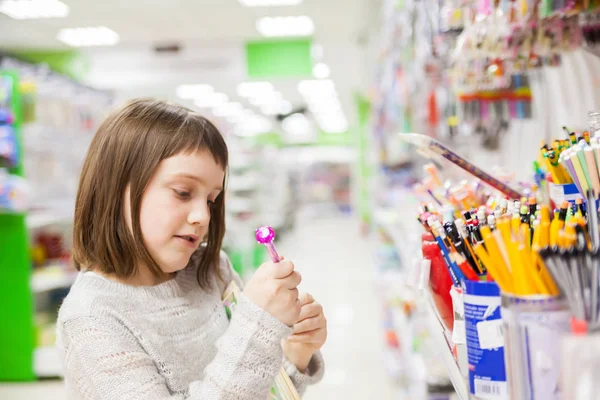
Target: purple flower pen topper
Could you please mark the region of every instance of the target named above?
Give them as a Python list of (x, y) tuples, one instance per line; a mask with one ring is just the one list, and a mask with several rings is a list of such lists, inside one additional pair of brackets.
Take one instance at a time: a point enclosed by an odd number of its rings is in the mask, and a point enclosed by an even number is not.
[(271, 260), (276, 263), (280, 261), (280, 257), (277, 252), (273, 243), (275, 236), (275, 232), (271, 226), (262, 226), (256, 230), (255, 236), (258, 243), (265, 245), (269, 253)]

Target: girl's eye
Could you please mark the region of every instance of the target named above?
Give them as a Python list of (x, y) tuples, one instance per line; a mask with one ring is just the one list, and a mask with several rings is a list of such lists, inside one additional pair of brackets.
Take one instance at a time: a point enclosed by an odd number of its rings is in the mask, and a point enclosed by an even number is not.
[(173, 189), (173, 190), (178, 197), (182, 199), (186, 199), (190, 197), (191, 196), (190, 192), (177, 190), (178, 189)]

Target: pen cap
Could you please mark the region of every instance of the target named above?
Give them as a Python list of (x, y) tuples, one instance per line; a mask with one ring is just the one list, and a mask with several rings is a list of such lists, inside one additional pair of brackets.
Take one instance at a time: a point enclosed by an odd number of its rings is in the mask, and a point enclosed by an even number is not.
[(468, 234), (465, 222), (461, 219), (458, 219), (454, 221), (456, 227), (463, 238), (464, 239), (468, 238)]
[(519, 212), (519, 211), (521, 207), (521, 202), (519, 201), (514, 201), (513, 206), (513, 211), (515, 212)]
[(507, 207), (507, 200), (505, 198), (501, 198), (499, 201), (499, 205), (500, 209), (506, 209)]
[(478, 219), (480, 223), (485, 224), (486, 220), (486, 214), (485, 209), (479, 209), (477, 213), (477, 219)]

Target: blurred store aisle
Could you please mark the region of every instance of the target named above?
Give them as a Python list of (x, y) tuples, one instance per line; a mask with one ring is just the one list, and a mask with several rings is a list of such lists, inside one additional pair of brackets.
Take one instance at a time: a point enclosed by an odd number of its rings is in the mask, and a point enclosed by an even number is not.
[(313, 220), (301, 219), (293, 232), (278, 243), (278, 250), (288, 259), (292, 260), (304, 278), (300, 289), (310, 292), (323, 306), (328, 319), (329, 337), (323, 351), (326, 364), (326, 374), (323, 382), (305, 393), (305, 400), (328, 399), (362, 400), (371, 398), (394, 399), (391, 382), (384, 369), (382, 347), (384, 343), (381, 326), (380, 303), (375, 293), (373, 251), (368, 240), (360, 237), (358, 224), (353, 218), (340, 218)]
[[(336, 218), (315, 220), (301, 219), (294, 230), (277, 242), (278, 249), (282, 255), (293, 261), (303, 277), (302, 290), (308, 291), (323, 304), (329, 323), (329, 339), (323, 350), (327, 368), (324, 380), (320, 385), (309, 389), (304, 400), (323, 400), (330, 399), (363, 400), (374, 396), (379, 399), (393, 399), (393, 388), (385, 372), (381, 348), (383, 344), (381, 333), (379, 306), (373, 283), (374, 270), (371, 247), (367, 240), (360, 238), (358, 225), (352, 218)], [(60, 381), (47, 381), (42, 383), (9, 385), (0, 384), (0, 400), (67, 400)]]

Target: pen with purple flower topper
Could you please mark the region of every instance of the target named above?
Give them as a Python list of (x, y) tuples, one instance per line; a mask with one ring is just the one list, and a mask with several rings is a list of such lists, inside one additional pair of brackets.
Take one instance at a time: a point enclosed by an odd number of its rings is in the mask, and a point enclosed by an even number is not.
[[(302, 400), (296, 388), (283, 367), (276, 378), (274, 386), (272, 387), (267, 400)], [(275, 232), (271, 226), (262, 226), (256, 230), (255, 237), (258, 243), (265, 245), (272, 261), (275, 263), (281, 262), (281, 258), (276, 250), (273, 242), (275, 237)]]
[(255, 236), (258, 243), (264, 245), (267, 249), (271, 259), (274, 263), (278, 263), (281, 259), (275, 248), (275, 246), (273, 242), (275, 237), (275, 232), (271, 226), (262, 226), (256, 230)]

